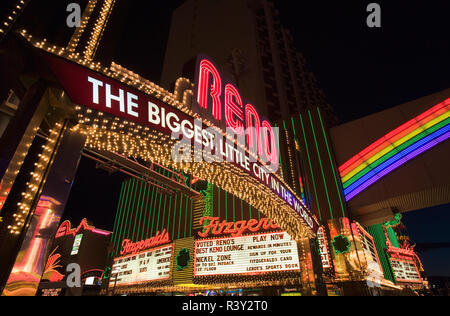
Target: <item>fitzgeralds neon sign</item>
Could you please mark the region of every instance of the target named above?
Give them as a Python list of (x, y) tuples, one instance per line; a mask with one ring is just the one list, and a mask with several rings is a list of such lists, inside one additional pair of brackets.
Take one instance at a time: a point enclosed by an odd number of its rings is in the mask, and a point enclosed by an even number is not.
[(156, 246), (165, 244), (170, 242), (169, 233), (164, 229), (162, 233), (158, 231), (156, 236), (137, 242), (132, 242), (128, 239), (125, 239), (122, 244), (122, 251), (119, 253), (123, 256), (129, 254), (137, 254), (142, 251), (149, 249)]
[(266, 218), (262, 218), (260, 221), (253, 219), (234, 222), (228, 222), (224, 220), (220, 223), (218, 217), (204, 217), (200, 219), (200, 226), (204, 223), (209, 221), (202, 232), (198, 232), (198, 235), (203, 238), (207, 237), (211, 234), (216, 236), (223, 235), (230, 235), (233, 237), (238, 237), (242, 235), (247, 232), (255, 232), (280, 229), (280, 227), (273, 222)]
[(269, 121), (262, 119), (254, 106), (248, 102), (244, 102), (237, 88), (231, 83), (224, 80), (214, 63), (204, 56), (200, 56), (197, 61), (196, 96), (196, 101), (198, 105), (197, 112), (204, 114), (211, 110), (212, 115), (208, 115), (212, 120), (217, 122), (219, 126), (223, 126), (224, 121), (227, 133), (231, 132), (237, 139), (239, 143), (244, 144), (249, 151), (258, 155), (260, 160), (268, 163), (273, 166), (278, 166), (279, 162), (277, 148), (278, 148), (276, 136), (272, 127)]

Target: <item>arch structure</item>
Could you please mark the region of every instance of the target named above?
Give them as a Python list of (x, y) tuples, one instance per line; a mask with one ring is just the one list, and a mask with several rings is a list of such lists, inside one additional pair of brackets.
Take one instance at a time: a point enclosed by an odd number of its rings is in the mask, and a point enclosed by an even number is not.
[(393, 213), (404, 213), (450, 203), (450, 169), (447, 162), (450, 150), (450, 89), (442, 91), (333, 128), (330, 132), (337, 162), (344, 195), (349, 211), (361, 223), (368, 226), (392, 220)]
[[(189, 174), (218, 186), (257, 208), (297, 240), (314, 237), (319, 226), (316, 218), (278, 173), (272, 171), (268, 163), (263, 161), (248, 148), (240, 144), (238, 138), (230, 135), (218, 124), (207, 119), (205, 114), (195, 112), (195, 93), (191, 90), (195, 87), (189, 80), (181, 78), (177, 82), (174, 94), (114, 63), (109, 67), (104, 67), (100, 64), (71, 53), (66, 49), (48, 45), (45, 41), (34, 40), (31, 35), (22, 34), (34, 47), (38, 48), (43, 60), (49, 67), (57, 82), (73, 102), (74, 117), (77, 121), (71, 132), (83, 134), (86, 140), (85, 148), (99, 152), (110, 152), (147, 162), (153, 162), (168, 168)], [(231, 119), (237, 127), (240, 119), (239, 107), (240, 97), (237, 90), (226, 84), (223, 101), (230, 106), (224, 110), (224, 118)], [(268, 122), (264, 121), (260, 130), (269, 141), (266, 150), (272, 160), (277, 160), (273, 154), (276, 147)], [(211, 90), (217, 88), (217, 83), (213, 83)]]

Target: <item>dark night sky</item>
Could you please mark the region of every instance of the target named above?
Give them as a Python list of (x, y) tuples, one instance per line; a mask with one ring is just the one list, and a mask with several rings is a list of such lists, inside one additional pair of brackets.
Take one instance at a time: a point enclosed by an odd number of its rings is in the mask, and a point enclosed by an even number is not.
[[(352, 0), (344, 1), (274, 1), (280, 12), (282, 24), (290, 29), (299, 51), (304, 53), (311, 71), (315, 73), (320, 85), (324, 90), (330, 103), (343, 123), (450, 87), (450, 47), (448, 14), (450, 10), (449, 1), (408, 1), (404, 0), (376, 1), (382, 5), (382, 29), (369, 29), (366, 25), (366, 7), (371, 1)], [(105, 33), (105, 44), (109, 46), (100, 58), (105, 60), (109, 58), (155, 82), (159, 81), (172, 11), (183, 1), (155, 1), (121, 0), (113, 16), (111, 29)], [(110, 177), (105, 172), (95, 169), (95, 164), (83, 158), (78, 178), (75, 182), (66, 217), (72, 216), (75, 224), (83, 217), (91, 218), (99, 228), (112, 229), (113, 218), (120, 185), (120, 177)], [(407, 213), (403, 220), (408, 227), (411, 238), (416, 242), (434, 241), (438, 242), (450, 241), (450, 236), (444, 223), (450, 223), (450, 206)], [(421, 254), (428, 275), (450, 275), (450, 249), (443, 249)]]

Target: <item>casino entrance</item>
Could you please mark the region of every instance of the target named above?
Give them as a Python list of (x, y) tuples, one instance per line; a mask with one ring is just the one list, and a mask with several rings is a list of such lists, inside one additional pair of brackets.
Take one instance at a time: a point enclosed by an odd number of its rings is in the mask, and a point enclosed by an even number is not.
[[(281, 197), (231, 163), (203, 162), (177, 162), (170, 159), (176, 141), (169, 135), (131, 118), (108, 112), (108, 102), (103, 103), (105, 112), (79, 100), (90, 99), (102, 106), (103, 98), (81, 87), (88, 82), (113, 90), (116, 97), (109, 99), (118, 104), (127, 98), (128, 106), (124, 112), (133, 114), (137, 106), (137, 96), (150, 100), (161, 109), (170, 109), (180, 117), (202, 118), (191, 110), (192, 84), (184, 79), (178, 81), (174, 92), (166, 91), (117, 65), (107, 68), (65, 55), (28, 37), (25, 43), (19, 43), (20, 52), (29, 58), (31, 64), (23, 71), (27, 89), (18, 103), (17, 112), (2, 137), (3, 163), (1, 189), (1, 256), (8, 259), (2, 263), (1, 287), (3, 295), (35, 295), (47, 267), (55, 268), (53, 243), (56, 239), (70, 236), (69, 247), (82, 247), (83, 241), (79, 236), (80, 231), (96, 232), (105, 237), (108, 230), (94, 227), (89, 223), (90, 214), (83, 215), (89, 220), (67, 224), (63, 219), (81, 158), (114, 177), (120, 177), (115, 196), (112, 192), (106, 202), (116, 201), (114, 219), (107, 254), (109, 260), (100, 276), (103, 295), (180, 293), (186, 295), (235, 293), (297, 293), (311, 295), (318, 293), (316, 263), (318, 259), (312, 226), (317, 225), (304, 208), (297, 214)], [(85, 199), (84, 204), (92, 203), (92, 199)], [(127, 89), (135, 94), (126, 94)]]

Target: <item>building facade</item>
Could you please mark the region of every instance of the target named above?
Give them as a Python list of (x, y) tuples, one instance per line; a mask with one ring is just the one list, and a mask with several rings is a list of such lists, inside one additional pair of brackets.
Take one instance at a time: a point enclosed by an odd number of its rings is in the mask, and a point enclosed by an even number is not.
[[(442, 143), (449, 138), (449, 100), (440, 98), (438, 106), (422, 105), (423, 113), (409, 113), (411, 121), (370, 145), (375, 140), (373, 135), (362, 143), (369, 147), (346, 162), (356, 151), (340, 147), (328, 128), (332, 121), (332, 115), (312, 76), (305, 69), (304, 60), (293, 48), (292, 39), (279, 23), (275, 9), (268, 1), (187, 1), (175, 13), (164, 66), (163, 85), (174, 87), (168, 90), (115, 63), (105, 66), (95, 61), (95, 55), (115, 2), (90, 0), (84, 8), (84, 25), (67, 39), (67, 45), (57, 46), (24, 30), (4, 38), (6, 54), (0, 56), (2, 65), (15, 65), (0, 88), (4, 97), (0, 154), (0, 256), (5, 259), (0, 266), (0, 284), (3, 295), (36, 295), (42, 275), (54, 279), (46, 268), (54, 253), (50, 246), (54, 233), (73, 232), (69, 224), (60, 222), (82, 153), (131, 177), (123, 183), (111, 241), (113, 251), (107, 254), (109, 274), (105, 279), (104, 295), (140, 294), (191, 295), (375, 295), (401, 290), (403, 286), (422, 286), (424, 282), (419, 258), (409, 246), (399, 243), (393, 231), (397, 224), (395, 208), (381, 209), (382, 217), (361, 217), (352, 210), (348, 193), (361, 192), (391, 171), (423, 152)], [(195, 142), (220, 154), (227, 161), (177, 161), (172, 154), (179, 144), (174, 136), (178, 132), (189, 138), (188, 149), (195, 149)], [(227, 126), (235, 131), (244, 125), (264, 132), (246, 137), (243, 144), (225, 132)], [(280, 167), (274, 172), (260, 159), (250, 161), (257, 153)], [(209, 54), (215, 61), (200, 55), (196, 64), (191, 62), (198, 53)], [(274, 142), (273, 127), (278, 127), (280, 142)], [(89, 234), (94, 229), (85, 223), (79, 226)], [(211, 134), (216, 135), (220, 145), (214, 148)], [(81, 241), (76, 229), (73, 243)], [(395, 138), (393, 147), (386, 139)], [(195, 150), (187, 156), (197, 158)], [(235, 23), (227, 24), (231, 15)]]
[(174, 85), (174, 78), (184, 77), (193, 80), (191, 62), (199, 54), (205, 54), (213, 58), (222, 70), (230, 75), (247, 98), (256, 104), (261, 112), (273, 122), (282, 118), (287, 119), (294, 113), (299, 113), (319, 106), (324, 113), (327, 124), (334, 125), (337, 121), (330, 106), (327, 102), (323, 91), (319, 87), (314, 74), (309, 71), (304, 56), (296, 50), (292, 36), (287, 28), (283, 27), (277, 10), (272, 2), (262, 0), (238, 1), (201, 1), (194, 0), (183, 3), (173, 14), (161, 82), (162, 86), (168, 88)]

